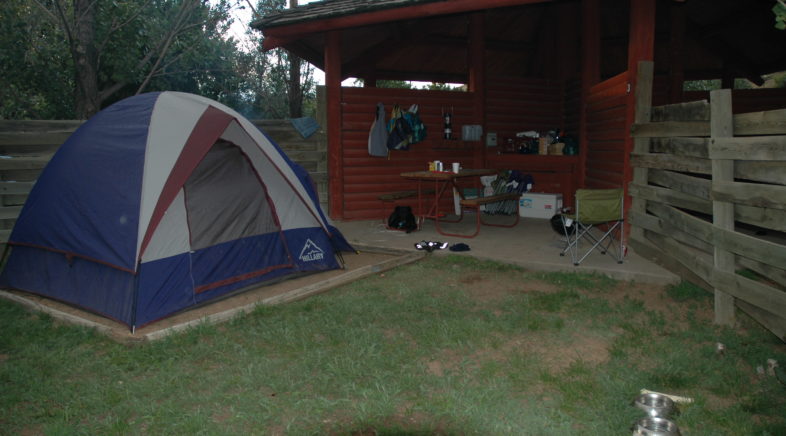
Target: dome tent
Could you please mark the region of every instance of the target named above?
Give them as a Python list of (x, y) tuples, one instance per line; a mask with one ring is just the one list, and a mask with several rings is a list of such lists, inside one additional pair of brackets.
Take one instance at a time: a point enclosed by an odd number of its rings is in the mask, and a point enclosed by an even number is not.
[(59, 149), (39, 177), (24, 206), (8, 241), (11, 251), (0, 279), (1, 285), (57, 299), (103, 315), (137, 328), (176, 312), (253, 285), (300, 273), (340, 268), (339, 250), (353, 250), (336, 228), (325, 218), (309, 175), (282, 152), (278, 146), (249, 121), (224, 105), (196, 95), (163, 91), (131, 97), (102, 110), (77, 129)]

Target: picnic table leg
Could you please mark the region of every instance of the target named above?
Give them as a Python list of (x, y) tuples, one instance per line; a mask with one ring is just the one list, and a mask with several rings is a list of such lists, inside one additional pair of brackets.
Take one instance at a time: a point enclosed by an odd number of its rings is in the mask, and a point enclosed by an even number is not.
[(417, 226), (418, 230), (421, 230), (424, 219), (422, 204), (422, 180), (418, 179), (417, 182), (417, 195), (418, 207), (417, 214), (418, 212), (417, 221)]

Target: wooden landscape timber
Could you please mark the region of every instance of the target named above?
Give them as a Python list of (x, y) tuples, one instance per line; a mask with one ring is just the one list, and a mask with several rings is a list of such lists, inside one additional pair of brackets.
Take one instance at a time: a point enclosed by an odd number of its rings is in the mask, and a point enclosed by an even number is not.
[[(651, 89), (636, 89), (637, 109), (641, 114), (630, 128), (635, 144), (630, 160), (635, 172), (629, 188), (633, 206), (628, 215), (631, 226), (631, 245), (645, 256), (656, 259), (689, 280), (715, 293), (715, 323), (730, 325), (734, 323), (735, 306), (743, 310), (786, 342), (786, 196), (786, 109), (732, 115), (732, 94), (730, 90), (711, 91), (710, 100), (650, 107)], [(651, 75), (651, 69), (645, 66), (639, 70)], [(644, 86), (652, 81), (645, 79), (638, 82)]]

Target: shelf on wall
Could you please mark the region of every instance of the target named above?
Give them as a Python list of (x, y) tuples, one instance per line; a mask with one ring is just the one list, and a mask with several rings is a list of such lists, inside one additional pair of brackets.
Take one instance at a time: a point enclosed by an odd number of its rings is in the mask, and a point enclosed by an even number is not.
[(432, 150), (471, 150), (480, 144), (480, 141), (468, 141), (457, 139), (437, 139), (432, 141)]

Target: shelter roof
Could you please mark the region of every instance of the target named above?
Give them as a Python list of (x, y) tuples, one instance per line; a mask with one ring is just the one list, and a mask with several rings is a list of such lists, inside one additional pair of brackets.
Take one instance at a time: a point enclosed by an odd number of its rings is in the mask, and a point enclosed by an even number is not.
[[(368, 75), (381, 79), (419, 80), (442, 82), (466, 82), (470, 14), (483, 10), (485, 28), (486, 68), (488, 75), (513, 75), (541, 77), (567, 77), (578, 71), (581, 51), (582, 0), (324, 0), (270, 14), (252, 23), (252, 27), (264, 32), (264, 48), (284, 47), (322, 70), (327, 31), (342, 29), (341, 57), (343, 77)], [(786, 32), (775, 29), (771, 0), (692, 0), (686, 1), (656, 0), (655, 73), (668, 74), (676, 67), (681, 67), (687, 80), (729, 77), (745, 77), (760, 83), (760, 75), (786, 70)], [(609, 77), (626, 70), (628, 28), (631, 0), (604, 0), (598, 2), (601, 77)]]
[(321, 20), (343, 16), (360, 14), (367, 12), (410, 6), (414, 3), (429, 3), (445, 0), (386, 0), (382, 1), (376, 0), (324, 0), (316, 2), (312, 2), (305, 5), (283, 10), (279, 13), (268, 15), (255, 22), (254, 27), (269, 28), (294, 24), (315, 20)]

